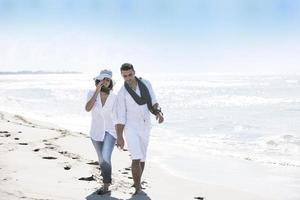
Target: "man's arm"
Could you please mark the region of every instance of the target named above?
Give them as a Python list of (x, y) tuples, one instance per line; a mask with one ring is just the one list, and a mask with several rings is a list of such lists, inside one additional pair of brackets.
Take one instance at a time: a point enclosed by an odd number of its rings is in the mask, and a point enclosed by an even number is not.
[(123, 133), (125, 125), (123, 124), (116, 124), (115, 127), (117, 135), (117, 146), (121, 148), (122, 150), (124, 147), (124, 142)]
[(162, 123), (163, 123), (164, 119), (163, 114), (160, 107), (158, 103), (156, 103), (153, 105), (153, 109), (157, 111), (156, 114), (156, 121), (157, 119), (159, 124)]
[(151, 83), (148, 80), (147, 82), (149, 91), (152, 101), (153, 106), (153, 110), (155, 110), (156, 114), (155, 112), (156, 116), (156, 120), (158, 120), (158, 123), (163, 123), (164, 119), (163, 114), (159, 105), (157, 101), (156, 96), (152, 87)]
[(122, 89), (122, 87), (118, 93), (114, 109), (115, 109), (114, 114), (115, 112), (115, 127), (117, 135), (117, 146), (121, 148), (122, 150), (124, 147), (124, 142), (123, 133), (126, 122), (126, 108), (124, 91)]

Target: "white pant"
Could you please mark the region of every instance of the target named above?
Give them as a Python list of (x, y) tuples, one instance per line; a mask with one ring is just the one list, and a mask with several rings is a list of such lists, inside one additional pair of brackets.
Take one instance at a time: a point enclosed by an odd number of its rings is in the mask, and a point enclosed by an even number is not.
[(138, 160), (145, 161), (146, 159), (146, 155), (149, 142), (150, 130), (150, 128), (146, 128), (145, 126), (145, 128), (141, 130), (132, 128), (125, 128), (125, 138), (127, 143), (128, 149), (131, 155), (131, 159), (134, 160)]

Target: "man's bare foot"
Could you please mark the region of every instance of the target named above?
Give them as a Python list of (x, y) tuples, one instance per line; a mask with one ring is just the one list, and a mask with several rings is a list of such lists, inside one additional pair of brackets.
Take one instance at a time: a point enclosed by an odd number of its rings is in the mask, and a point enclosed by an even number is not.
[[(144, 189), (146, 188), (141, 186), (143, 185), (138, 186), (142, 189)], [(136, 184), (133, 184), (130, 186), (136, 188), (135, 185)]]
[(137, 195), (142, 193), (143, 192), (141, 187), (137, 187), (136, 189), (135, 187), (135, 191), (133, 195)]

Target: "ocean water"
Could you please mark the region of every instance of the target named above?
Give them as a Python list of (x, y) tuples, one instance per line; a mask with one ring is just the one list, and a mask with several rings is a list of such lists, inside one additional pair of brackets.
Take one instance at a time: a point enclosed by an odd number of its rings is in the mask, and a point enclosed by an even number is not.
[[(269, 190), (281, 198), (288, 199), (300, 199), (300, 76), (258, 76), (224, 75), (174, 74), (147, 74), (142, 77), (151, 81), (165, 116), (165, 123), (159, 126), (154, 119), (148, 158), (156, 162), (174, 174), (193, 179), (197, 181), (240, 188), (247, 191), (262, 193)], [(86, 93), (90, 89), (94, 89), (93, 74), (46, 74), (42, 75), (0, 75), (0, 110), (25, 116), (42, 121), (49, 122), (76, 131), (80, 131), (88, 134), (90, 122), (90, 114), (85, 112)], [(115, 89), (116, 93), (122, 82), (121, 77), (117, 75)]]

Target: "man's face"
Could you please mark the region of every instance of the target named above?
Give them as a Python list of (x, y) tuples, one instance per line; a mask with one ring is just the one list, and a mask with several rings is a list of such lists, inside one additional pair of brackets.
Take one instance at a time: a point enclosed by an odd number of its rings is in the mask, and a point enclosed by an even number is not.
[(134, 70), (130, 69), (131, 70), (123, 70), (122, 69), (121, 74), (124, 79), (128, 84), (132, 83), (135, 79), (135, 74)]

